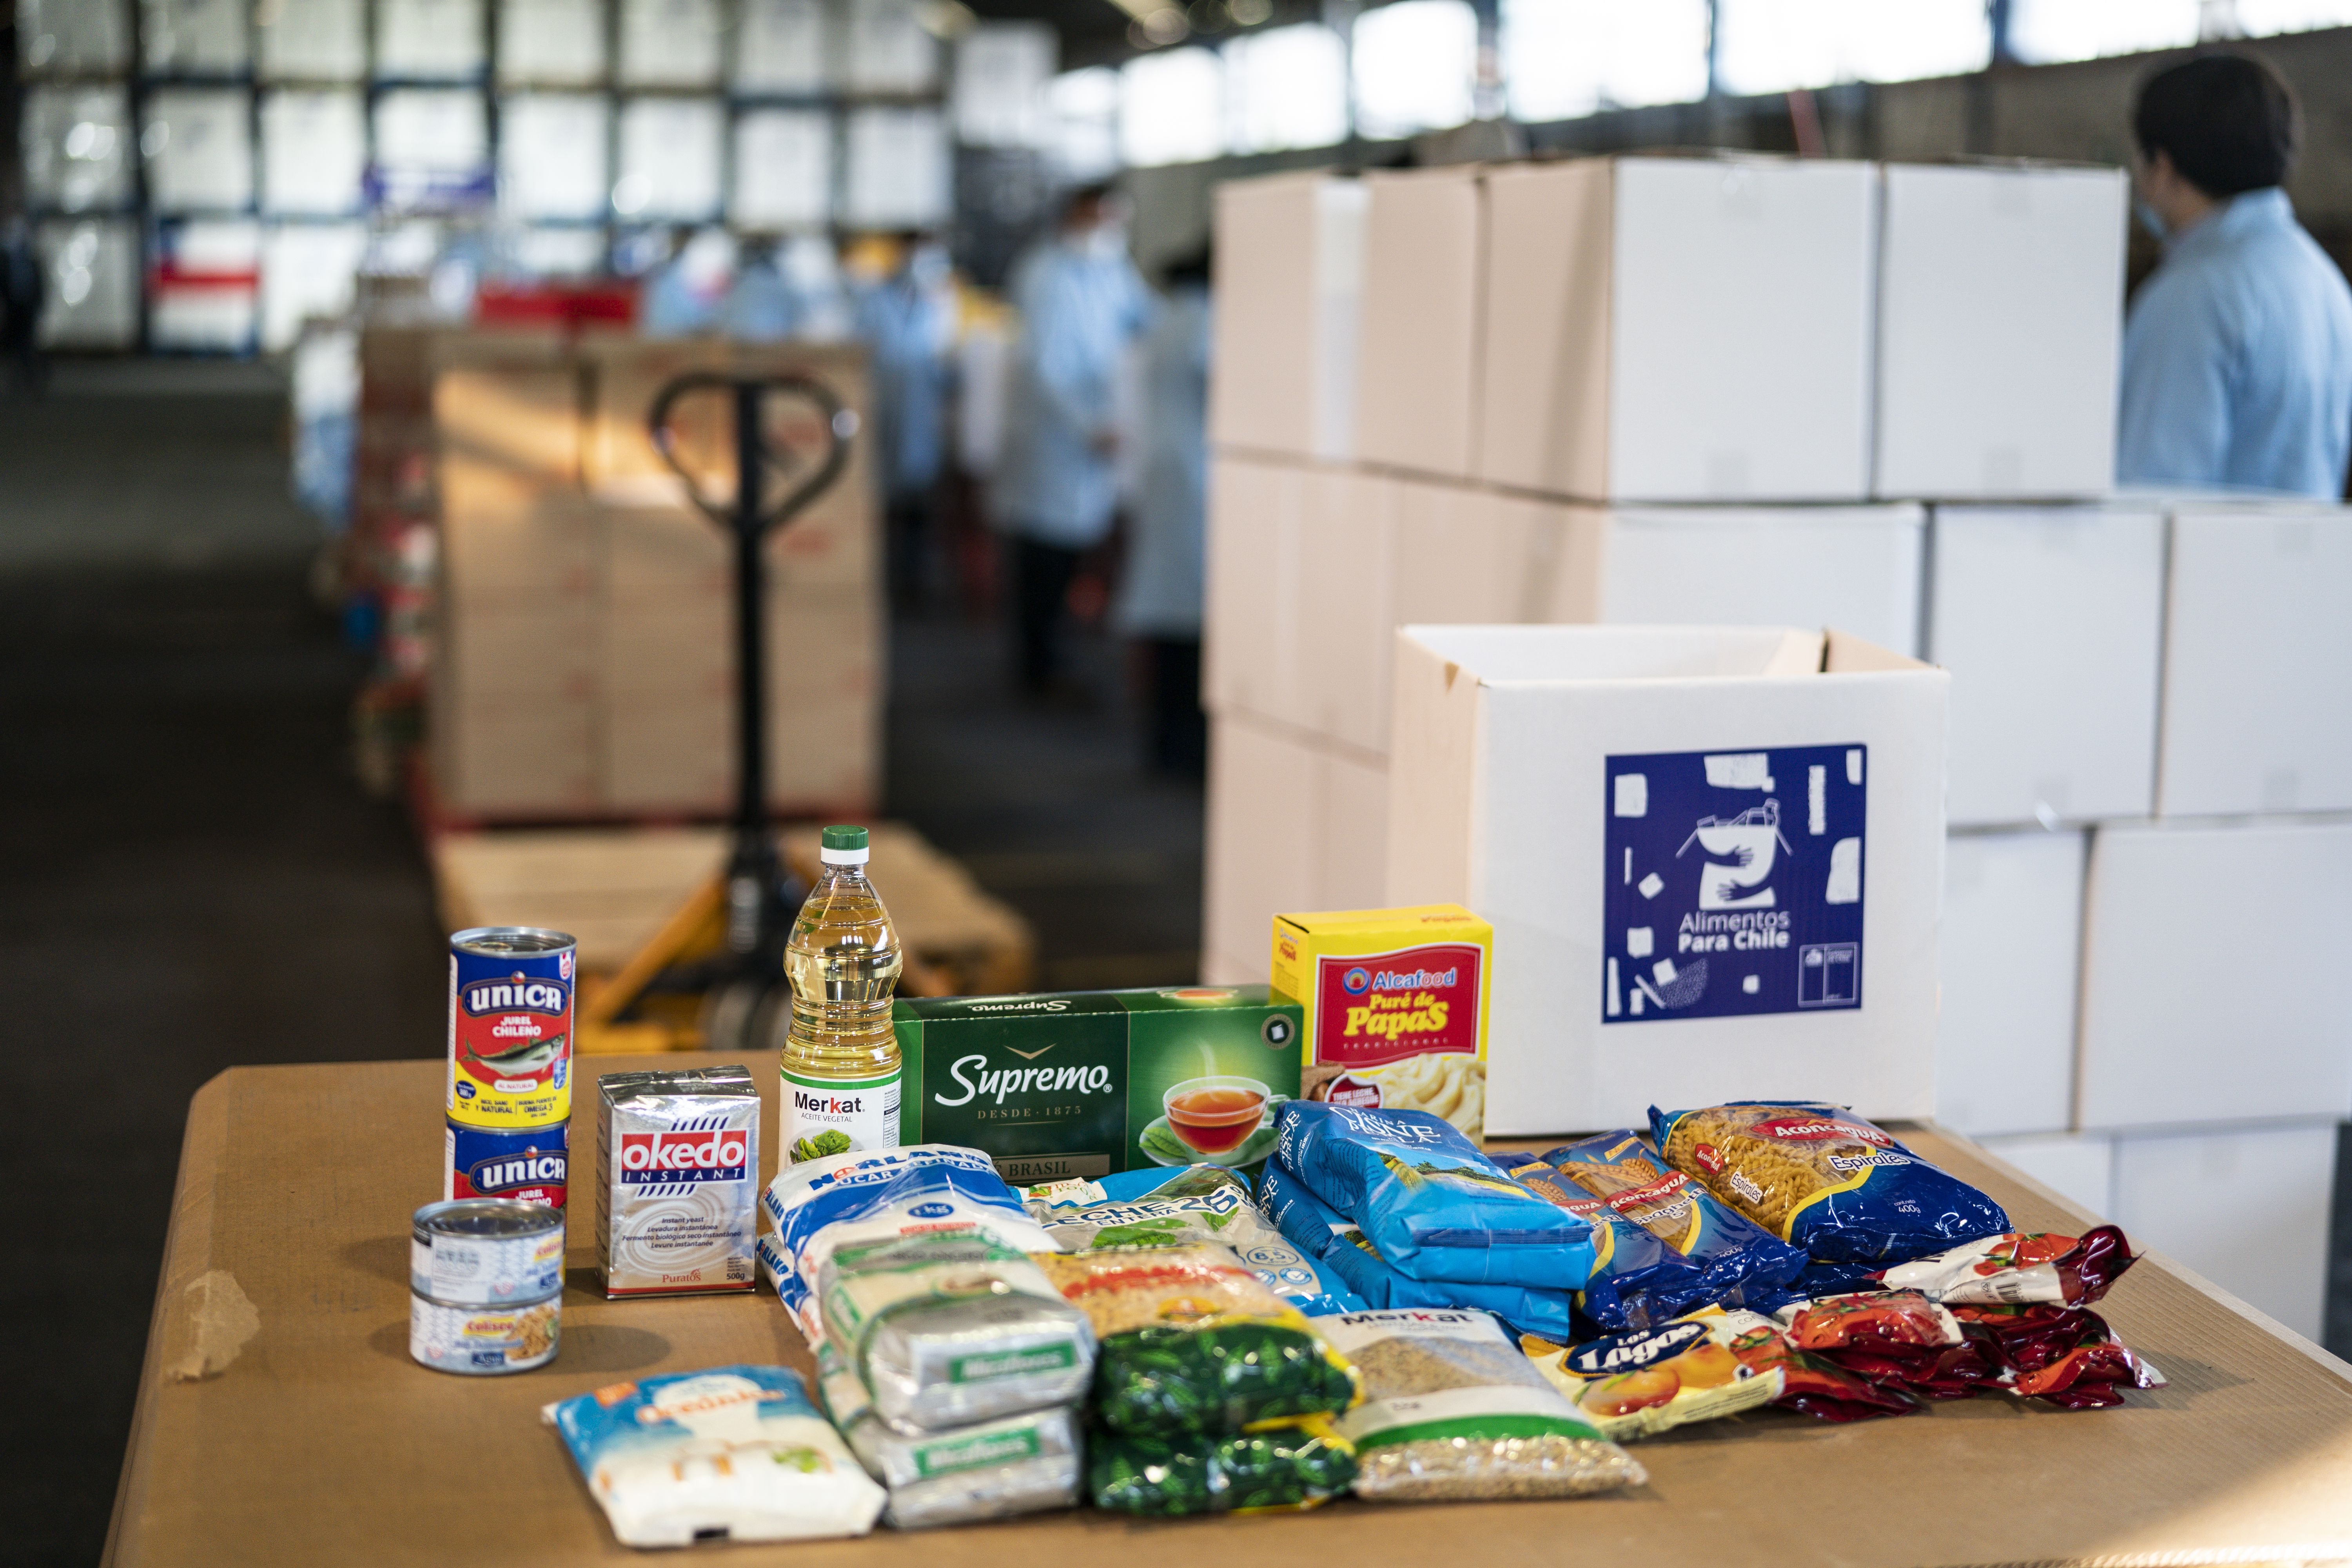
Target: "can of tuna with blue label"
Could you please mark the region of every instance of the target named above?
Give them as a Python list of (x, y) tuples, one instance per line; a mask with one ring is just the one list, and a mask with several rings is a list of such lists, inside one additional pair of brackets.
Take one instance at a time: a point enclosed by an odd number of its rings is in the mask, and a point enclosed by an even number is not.
[(494, 1198), (543, 1205), (561, 1209), (565, 1205), (568, 1180), (568, 1127), (562, 1124), (521, 1130), (483, 1129), (451, 1121), (445, 1130), (444, 1199)]
[(566, 933), (535, 928), (486, 927), (459, 931), (451, 938), (447, 1120), (467, 1127), (509, 1131), (562, 1129), (569, 1122), (576, 942)]

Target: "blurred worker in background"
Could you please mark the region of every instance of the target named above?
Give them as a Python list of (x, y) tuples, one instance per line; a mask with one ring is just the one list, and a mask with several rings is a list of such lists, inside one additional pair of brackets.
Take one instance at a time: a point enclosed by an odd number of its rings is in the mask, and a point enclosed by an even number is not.
[(991, 521), (1009, 538), (1020, 682), (1033, 696), (1053, 693), (1061, 679), (1061, 637), (1066, 597), (1082, 552), (1109, 533), (1117, 500), (1113, 387), (1126, 343), (1145, 323), (1150, 296), (1127, 255), (1126, 237), (1108, 185), (1080, 188), (1067, 199), (1057, 229), (1015, 264), (1007, 292), (1020, 321), (1020, 335), (1009, 369), (1002, 452), (990, 492)]
[(0, 232), (0, 355), (5, 358), (11, 388), (19, 395), (37, 397), (46, 386), (46, 364), (39, 351), (38, 326), (46, 299), (46, 276), (30, 226), (21, 216), (11, 218)]
[(722, 231), (680, 229), (672, 234), (668, 258), (649, 273), (642, 288), (639, 310), (640, 332), (646, 338), (671, 339), (700, 335), (717, 329), (730, 272), (731, 239)]
[(1151, 765), (1171, 774), (1199, 779), (1205, 772), (1206, 721), (1199, 698), (1204, 573), (1205, 410), (1210, 349), (1210, 252), (1205, 244), (1171, 265), (1143, 345), (1141, 478), (1132, 513), (1132, 537), (1115, 618), (1120, 629), (1138, 640), (1147, 697), (1147, 753)]
[(722, 329), (729, 338), (744, 342), (777, 342), (793, 335), (798, 313), (793, 293), (777, 264), (777, 242), (770, 236), (746, 238), (720, 313)]
[(910, 232), (896, 237), (892, 266), (886, 275), (860, 288), (856, 300), (857, 331), (868, 347), (873, 379), (871, 447), (884, 501), (892, 598), (902, 608), (919, 608), (928, 596), (933, 515), (944, 454), (946, 402), (956, 326), (950, 263), (944, 250), (923, 235)]
[(2254, 488), (2334, 499), (2342, 495), (2352, 441), (2352, 286), (2296, 220), (2282, 185), (2296, 148), (2296, 107), (2284, 83), (2265, 65), (2244, 56), (2211, 53), (2156, 74), (2142, 86), (2134, 118), (2140, 216), (2167, 245), (2165, 259), (2133, 300), (2124, 342), (2117, 474), (2125, 483)]

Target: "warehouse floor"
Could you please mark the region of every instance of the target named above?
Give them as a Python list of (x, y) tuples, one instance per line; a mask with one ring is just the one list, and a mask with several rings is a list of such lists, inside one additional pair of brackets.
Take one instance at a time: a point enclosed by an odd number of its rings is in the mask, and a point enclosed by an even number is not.
[[(0, 1169), (27, 1226), (0, 1281), (18, 1409), (39, 1412), (39, 1432), (0, 1473), (0, 1563), (90, 1563), (100, 1552), (131, 1414), (188, 1098), (231, 1064), (436, 1056), (443, 1037), (443, 949), (423, 854), (402, 812), (362, 795), (346, 761), (349, 700), (363, 669), (305, 589), (317, 530), (286, 498), (282, 390), (261, 367), (189, 363), (60, 366), (46, 403), (0, 401), (0, 1042), (16, 1115)], [(1197, 963), (1200, 791), (1144, 779), (1122, 710), (1115, 650), (1087, 643), (1087, 674), (1106, 700), (1095, 712), (1028, 710), (1007, 699), (994, 629), (944, 618), (902, 627), (896, 641), (887, 807), (957, 855), (1036, 926), (1043, 985), (1069, 987), (1189, 981)]]
[[(363, 671), (304, 586), (316, 531), (284, 496), (283, 393), (259, 366), (180, 364), (59, 367), (54, 395), (40, 405), (0, 401), (0, 1042), (17, 1112), (0, 1166), (27, 1226), (0, 1286), (19, 1410), (38, 1412), (39, 1432), (0, 1473), (0, 1563), (89, 1563), (100, 1550), (131, 1413), (188, 1096), (230, 1064), (438, 1055), (442, 1032), (442, 947), (422, 852), (400, 811), (362, 795), (346, 761), (348, 702)], [(995, 631), (940, 617), (899, 626), (894, 643), (887, 808), (957, 855), (1036, 927), (1043, 986), (1134, 985), (1191, 977), (1196, 960), (1201, 844), (1200, 791), (1142, 776), (1122, 704), (1116, 649), (1087, 644), (1086, 672), (1104, 700), (1094, 712), (1025, 708), (1008, 700)], [(2352, 1352), (2352, 1191), (2338, 1194), (2330, 1343)]]

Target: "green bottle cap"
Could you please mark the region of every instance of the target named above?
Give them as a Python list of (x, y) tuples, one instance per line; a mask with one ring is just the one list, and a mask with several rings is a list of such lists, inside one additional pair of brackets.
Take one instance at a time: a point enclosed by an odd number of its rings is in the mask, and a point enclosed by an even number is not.
[(865, 826), (828, 826), (822, 830), (821, 847), (826, 849), (865, 849), (868, 847), (868, 831)]

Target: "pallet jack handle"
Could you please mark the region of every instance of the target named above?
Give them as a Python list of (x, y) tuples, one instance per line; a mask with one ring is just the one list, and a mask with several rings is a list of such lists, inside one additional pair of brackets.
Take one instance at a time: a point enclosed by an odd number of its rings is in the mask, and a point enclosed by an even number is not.
[[(767, 763), (765, 539), (787, 527), (839, 477), (848, 461), (859, 418), (822, 382), (797, 373), (748, 374), (690, 372), (669, 381), (655, 398), (647, 418), (653, 445), (683, 482), (691, 502), (733, 537), (738, 765), (733, 844), (725, 877), (727, 946), (751, 969), (764, 970), (781, 958), (793, 911), (783, 908), (780, 857), (770, 833), (766, 783)], [(724, 394), (733, 401), (737, 489), (730, 503), (712, 499), (678, 456), (670, 416), (682, 399), (709, 393)], [(822, 461), (770, 505), (766, 495), (771, 474), (788, 479), (798, 464), (793, 454), (770, 446), (762, 416), (771, 398), (796, 399), (814, 406), (821, 416), (826, 443)]]

